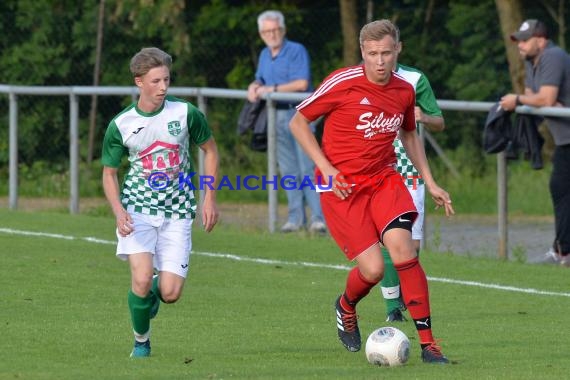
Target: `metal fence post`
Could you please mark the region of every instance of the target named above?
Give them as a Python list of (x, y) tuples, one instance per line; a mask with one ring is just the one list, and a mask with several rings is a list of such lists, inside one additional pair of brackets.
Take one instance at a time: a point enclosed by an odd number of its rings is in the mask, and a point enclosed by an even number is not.
[(79, 213), (79, 133), (78, 121), (79, 115), (79, 105), (78, 96), (71, 92), (69, 96), (70, 106), (70, 111), (69, 118), (70, 116), (69, 135), (70, 143), (69, 147), (70, 163), (69, 171), (70, 175), (70, 202), (69, 207), (71, 215)]
[(18, 206), (18, 103), (17, 96), (14, 92), (10, 92), (9, 95), (9, 208), (14, 211)]
[(507, 160), (505, 150), (497, 154), (497, 190), (498, 224), (498, 256), (502, 259), (508, 259), (508, 192), (507, 169)]
[[(275, 102), (270, 98), (268, 98), (266, 104), (268, 109), (267, 142), (268, 180), (277, 179), (276, 147), (276, 111)], [(270, 233), (274, 233), (276, 225), (278, 210), (278, 190), (272, 190), (268, 188), (268, 201), (269, 205), (268, 210), (268, 226)]]

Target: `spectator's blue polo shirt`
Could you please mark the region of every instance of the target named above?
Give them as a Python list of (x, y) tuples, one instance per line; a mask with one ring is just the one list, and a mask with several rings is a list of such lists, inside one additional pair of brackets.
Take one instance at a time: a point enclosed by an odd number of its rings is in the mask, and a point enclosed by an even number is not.
[(268, 86), (278, 85), (300, 79), (306, 79), (311, 87), (310, 66), (310, 61), (308, 53), (306, 49), (302, 44), (284, 39), (282, 47), (277, 56), (272, 59), (270, 49), (266, 46), (260, 53), (258, 67), (255, 76), (256, 80)]

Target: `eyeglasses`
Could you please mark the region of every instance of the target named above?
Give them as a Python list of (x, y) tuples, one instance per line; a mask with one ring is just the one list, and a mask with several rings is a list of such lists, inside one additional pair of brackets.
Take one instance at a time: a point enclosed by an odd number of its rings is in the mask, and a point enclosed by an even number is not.
[(260, 34), (265, 36), (271, 34), (278, 34), (282, 32), (282, 28), (276, 28), (272, 29), (264, 30), (260, 31)]

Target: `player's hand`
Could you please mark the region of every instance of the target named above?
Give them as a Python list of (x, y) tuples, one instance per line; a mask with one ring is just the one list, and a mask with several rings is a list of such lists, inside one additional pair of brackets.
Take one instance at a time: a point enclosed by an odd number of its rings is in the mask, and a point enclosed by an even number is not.
[[(347, 198), (352, 192), (352, 185), (348, 183), (348, 182), (343, 174), (335, 168), (331, 166), (329, 170), (321, 170), (326, 187), (330, 186), (334, 194), (339, 198), (343, 200)], [(330, 183), (329, 183), (332, 179), (332, 187)]]
[(219, 211), (217, 207), (216, 202), (205, 199), (202, 208), (202, 224), (205, 231), (208, 232), (212, 231), (212, 230), (217, 223), (219, 216)]
[(430, 188), (429, 188), (432, 198), (436, 204), (436, 210), (440, 208), (440, 207), (444, 207), (445, 213), (448, 217), (455, 214), (449, 194), (443, 189), (436, 185)]
[(116, 217), (116, 223), (117, 231), (120, 236), (125, 237), (134, 231), (133, 221), (130, 215), (126, 210), (122, 209), (121, 211), (117, 212)]
[(419, 106), (415, 106), (414, 111), (415, 115), (415, 119), (416, 123), (425, 123), (424, 114)]

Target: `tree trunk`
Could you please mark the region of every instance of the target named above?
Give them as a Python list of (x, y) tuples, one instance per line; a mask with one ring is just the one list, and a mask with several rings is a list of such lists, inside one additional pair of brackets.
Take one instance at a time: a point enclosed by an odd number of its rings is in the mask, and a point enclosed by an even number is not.
[(543, 2), (542, 4), (546, 9), (550, 15), (555, 21), (558, 25), (559, 29), (557, 44), (563, 49), (566, 49), (565, 38), (566, 29), (565, 16), (565, 0), (558, 0), (558, 7), (556, 11), (548, 2)]
[[(93, 75), (93, 86), (98, 86), (99, 84), (101, 55), (103, 36), (104, 14), (105, 0), (100, 0), (99, 7), (99, 11), (97, 29), (96, 52), (95, 63)], [(87, 156), (87, 162), (91, 164), (93, 157), (95, 133), (96, 129), (97, 99), (97, 95), (92, 95), (91, 100), (91, 105), (89, 119), (88, 149)]]
[(505, 44), (510, 76), (514, 92), (519, 93), (524, 93), (524, 63), (520, 56), (517, 45), (510, 39), (510, 35), (514, 32), (518, 30), (523, 20), (522, 11), (521, 13), (522, 5), (520, 0), (495, 0), (503, 38)]
[(345, 66), (348, 66), (357, 64), (361, 61), (361, 57), (359, 53), (359, 42), (357, 14), (357, 0), (339, 0), (341, 21), (341, 27), (343, 38), (343, 62)]

